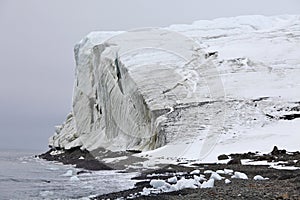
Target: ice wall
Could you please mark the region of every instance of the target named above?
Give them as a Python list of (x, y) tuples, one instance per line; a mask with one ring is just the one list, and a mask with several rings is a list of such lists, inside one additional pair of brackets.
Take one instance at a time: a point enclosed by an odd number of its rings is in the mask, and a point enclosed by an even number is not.
[[(195, 139), (204, 141), (205, 137), (212, 139), (209, 145), (216, 141), (213, 134), (207, 137), (208, 128), (214, 134), (235, 133), (242, 127), (255, 126), (262, 126), (269, 122), (265, 112), (273, 113), (272, 108), (285, 100), (292, 101), (299, 99), (299, 89), (300, 81), (298, 77), (300, 64), (299, 58), (299, 48), (300, 16), (276, 16), (272, 17), (256, 16), (237, 17), (195, 22), (191, 25), (174, 25), (165, 29), (142, 29), (138, 31), (120, 32), (92, 32), (75, 46), (76, 74), (73, 96), (72, 110), (63, 125), (56, 127), (56, 133), (49, 139), (49, 145), (54, 148), (63, 148), (67, 149), (77, 146), (91, 150), (99, 147), (103, 147), (111, 150), (146, 150), (158, 148), (166, 144), (187, 143)], [(277, 99), (277, 103), (269, 98)], [(256, 84), (263, 85), (260, 89)], [(260, 97), (267, 97), (266, 101)]]
[[(63, 125), (57, 128), (56, 134), (50, 140), (50, 147), (69, 148), (76, 146), (82, 146), (90, 150), (99, 147), (103, 147), (113, 150), (126, 150), (130, 149), (141, 150), (153, 149), (163, 146), (166, 142), (167, 137), (160, 125), (165, 119), (161, 117), (169, 112), (176, 103), (176, 100), (191, 101), (196, 97), (191, 98), (197, 83), (192, 77), (189, 84), (185, 75), (193, 75), (190, 70), (185, 69), (184, 65), (193, 59), (204, 60), (204, 52), (200, 51), (198, 44), (189, 38), (172, 31), (160, 29), (143, 29), (120, 34), (105, 40), (102, 33), (93, 33), (85, 38), (75, 47), (76, 70), (76, 76), (73, 99), (73, 110)], [(152, 55), (152, 60), (144, 59)], [(177, 90), (173, 93), (169, 95), (171, 90)], [(132, 61), (137, 54), (136, 61)]]

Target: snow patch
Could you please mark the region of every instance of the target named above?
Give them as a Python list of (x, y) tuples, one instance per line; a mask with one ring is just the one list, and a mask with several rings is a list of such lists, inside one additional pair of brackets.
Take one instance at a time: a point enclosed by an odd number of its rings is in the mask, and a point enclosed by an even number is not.
[(50, 153), (50, 155), (54, 156), (55, 155), (59, 155), (65, 152), (62, 150), (52, 150)]

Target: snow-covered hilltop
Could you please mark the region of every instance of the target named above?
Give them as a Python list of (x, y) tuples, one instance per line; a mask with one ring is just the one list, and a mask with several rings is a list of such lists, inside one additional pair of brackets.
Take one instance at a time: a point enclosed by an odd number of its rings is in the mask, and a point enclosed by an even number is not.
[(63, 125), (57, 127), (56, 132), (50, 139), (49, 144), (52, 148), (68, 149), (80, 146), (84, 149), (92, 150), (101, 147), (114, 151), (133, 150), (142, 150), (141, 156), (146, 154), (166, 159), (182, 157), (188, 159), (203, 159), (208, 155), (215, 156), (221, 153), (253, 150), (270, 151), (274, 145), (295, 150), (299, 150), (300, 104), (300, 16), (246, 16), (217, 19), (209, 21), (197, 21), (190, 25), (175, 25), (162, 29), (143, 29), (126, 32), (92, 32), (75, 46), (76, 74), (73, 98), (73, 108)]

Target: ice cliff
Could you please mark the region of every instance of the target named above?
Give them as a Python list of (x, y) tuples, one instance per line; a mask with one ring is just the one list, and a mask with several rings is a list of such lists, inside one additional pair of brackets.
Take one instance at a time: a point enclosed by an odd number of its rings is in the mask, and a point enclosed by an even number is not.
[(199, 145), (212, 147), (225, 135), (223, 142), (231, 142), (246, 129), (265, 126), (297, 110), (300, 100), (300, 16), (285, 15), (269, 17), (259, 16), (245, 16), (230, 18), (222, 18), (209, 21), (201, 20), (189, 25), (175, 25), (160, 29), (142, 29), (124, 32), (92, 32), (75, 45), (76, 77), (74, 86), (72, 110), (64, 123), (56, 128), (56, 133), (49, 139), (49, 145), (53, 148), (69, 148), (78, 146), (90, 150), (102, 147), (112, 150), (150, 150), (167, 145), (178, 145), (172, 154), (177, 155), (188, 151), (185, 144), (190, 145), (195, 141), (203, 141)]

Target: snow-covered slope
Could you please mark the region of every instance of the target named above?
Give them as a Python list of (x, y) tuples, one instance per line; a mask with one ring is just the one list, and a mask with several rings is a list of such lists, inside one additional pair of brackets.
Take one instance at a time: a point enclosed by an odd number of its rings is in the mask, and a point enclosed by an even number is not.
[(213, 158), (220, 153), (256, 150), (269, 151), (275, 145), (299, 150), (299, 140), (300, 120), (285, 121), (299, 115), (300, 113), (300, 16), (287, 15), (270, 17), (258, 16), (246, 16), (217, 19), (209, 21), (197, 21), (190, 25), (175, 25), (162, 29), (143, 29), (126, 32), (92, 32), (75, 46), (76, 72), (72, 111), (63, 125), (58, 127), (54, 136), (50, 138), (49, 146), (68, 149), (77, 146), (90, 150), (101, 147), (113, 150), (143, 150), (142, 156), (146, 154), (162, 158), (172, 158), (203, 159), (209, 155)]

